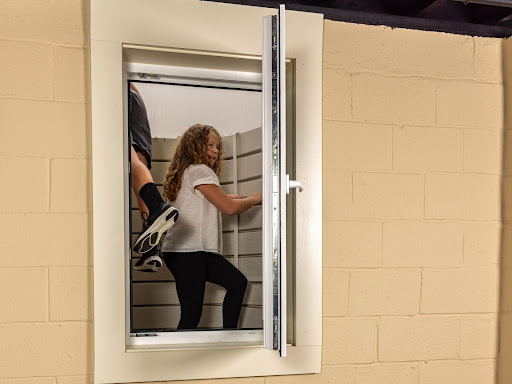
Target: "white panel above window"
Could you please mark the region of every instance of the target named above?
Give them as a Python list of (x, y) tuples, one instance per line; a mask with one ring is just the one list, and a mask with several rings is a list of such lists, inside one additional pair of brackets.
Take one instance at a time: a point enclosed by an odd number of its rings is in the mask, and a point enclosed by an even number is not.
[[(295, 178), (304, 184), (304, 193), (293, 192), (296, 221), (295, 267), (292, 278), (295, 282), (294, 330), (287, 340), (287, 357), (282, 359), (276, 351), (264, 350), (262, 343), (198, 343), (169, 346), (158, 344), (151, 346), (128, 346), (126, 316), (130, 304), (126, 300), (126, 248), (129, 243), (126, 216), (128, 196), (125, 192), (127, 152), (124, 145), (123, 110), (124, 79), (122, 63), (130, 56), (154, 65), (172, 65), (165, 60), (187, 67), (187, 56), (208, 62), (208, 68), (219, 70), (237, 70), (256, 73), (261, 65), (262, 17), (278, 13), (275, 9), (270, 9), (191, 0), (155, 0), (150, 3), (138, 0), (91, 0), (91, 71), (92, 127), (94, 271), (95, 383), (159, 381), (313, 373), (320, 371), (322, 334), (321, 308), (322, 192), (322, 135), (321, 106), (323, 15), (286, 11), (286, 57), (295, 66), (295, 124), (294, 151), (296, 155)], [(201, 368), (196, 367), (200, 358)]]

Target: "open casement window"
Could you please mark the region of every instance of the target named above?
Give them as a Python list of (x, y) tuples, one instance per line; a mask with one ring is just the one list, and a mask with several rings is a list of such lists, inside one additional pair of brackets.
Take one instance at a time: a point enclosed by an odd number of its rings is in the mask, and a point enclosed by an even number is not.
[(290, 181), (287, 169), (287, 158), (286, 154), (287, 140), (286, 108), (287, 104), (286, 95), (287, 84), (286, 80), (285, 31), (285, 6), (281, 5), (278, 15), (264, 17), (263, 32), (263, 142), (263, 220), (264, 268), (263, 272), (264, 306), (264, 345), (266, 349), (279, 350), (281, 357), (286, 357), (287, 333), (287, 259), (287, 232), (288, 222), (287, 217), (292, 210), (293, 204), (287, 203), (287, 196), (290, 192), (290, 188), (298, 188), (302, 192), (302, 184), (297, 181)]
[[(91, 45), (94, 273), (95, 381), (101, 383), (157, 381), (311, 373), (320, 372), (321, 344), (321, 182), (321, 97), (322, 15), (286, 11), (280, 10), (270, 9), (186, 0), (144, 2), (137, 0), (91, 0)], [(176, 332), (166, 327), (177, 302), (157, 304), (164, 315), (155, 322), (139, 302), (140, 292), (132, 291), (130, 198), (126, 98), (130, 81), (149, 83), (170, 83), (196, 87), (250, 89), (263, 93), (261, 126), (243, 133), (228, 133), (223, 139), (231, 147), (225, 156), (231, 163), (232, 180), (220, 181), (226, 192), (242, 193), (243, 182), (258, 183), (256, 174), (238, 180), (237, 168), (243, 168), (246, 158), (259, 156), (260, 180), (264, 203), (251, 218), (238, 218), (224, 229), (225, 235), (233, 237), (233, 255), (227, 251), (226, 257), (241, 269), (248, 260), (260, 271), (253, 284), (260, 284), (261, 302), (247, 302), (248, 313), (259, 310), (262, 328), (251, 323), (240, 323), (244, 329), (224, 331), (214, 321), (202, 331)], [(257, 261), (258, 251), (240, 252), (244, 229), (255, 230), (254, 217), (261, 216), (260, 265)], [(138, 306), (138, 321), (134, 322), (133, 309)], [(301, 187), (304, 192), (289, 190), (294, 187)], [(154, 158), (164, 163), (170, 158)]]
[[(170, 52), (161, 52), (152, 58), (147, 56), (147, 50), (133, 47), (124, 47), (124, 77), (135, 85), (144, 100), (152, 132), (152, 160), (151, 173), (159, 191), (163, 193), (162, 182), (183, 131), (198, 120), (214, 125), (222, 137), (222, 161), (220, 184), (225, 193), (250, 195), (262, 191), (261, 73), (213, 69), (206, 68), (211, 56)], [(165, 265), (155, 273), (141, 272), (129, 267), (126, 291), (130, 299), (130, 310), (127, 314), (127, 322), (130, 332), (127, 343), (131, 346), (140, 346), (227, 342), (241, 342), (261, 345), (263, 340), (262, 291), (262, 205), (256, 205), (240, 215), (222, 215), (223, 256), (249, 279), (237, 330), (222, 330), (222, 305), (225, 292), (223, 287), (206, 282), (202, 317), (197, 331), (176, 330), (180, 317), (180, 305), (174, 277)], [(136, 195), (131, 192), (131, 222), (132, 244), (142, 231), (142, 220), (138, 210)], [(238, 58), (238, 69), (256, 70), (256, 60), (247, 60), (243, 66)], [(139, 260), (141, 256), (131, 249), (131, 266)], [(176, 63), (179, 56), (181, 66), (161, 65)], [(231, 62), (231, 58), (224, 58), (224, 66)], [(161, 64), (148, 64), (148, 61)]]

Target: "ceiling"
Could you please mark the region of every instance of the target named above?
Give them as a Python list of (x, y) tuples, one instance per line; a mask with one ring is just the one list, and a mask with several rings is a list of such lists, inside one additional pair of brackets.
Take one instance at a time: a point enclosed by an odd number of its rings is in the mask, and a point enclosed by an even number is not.
[(374, 25), (379, 25), (471, 35), (476, 36), (499, 37), (507, 37), (512, 36), (512, 0), (470, 0), (466, 1), (458, 0), (316, 0), (274, 1), (247, 0), (243, 1), (233, 0), (210, 0), (220, 2), (268, 7), (276, 7), (280, 4), (286, 4), (286, 9), (323, 13), (326, 19)]

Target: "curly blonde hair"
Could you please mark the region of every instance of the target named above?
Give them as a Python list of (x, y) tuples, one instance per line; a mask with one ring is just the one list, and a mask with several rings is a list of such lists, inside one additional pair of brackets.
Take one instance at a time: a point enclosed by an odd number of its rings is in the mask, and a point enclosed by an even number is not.
[[(189, 165), (196, 164), (204, 164), (211, 168), (217, 176), (220, 176), (222, 153), (222, 142), (221, 137), (217, 130), (211, 126), (200, 124), (195, 124), (187, 129), (180, 139), (163, 183), (164, 189), (164, 197), (170, 202), (175, 201), (182, 184), (182, 177), (185, 170)], [(210, 166), (206, 153), (208, 141), (208, 136), (211, 132), (215, 133), (219, 139), (218, 159), (213, 166)]]

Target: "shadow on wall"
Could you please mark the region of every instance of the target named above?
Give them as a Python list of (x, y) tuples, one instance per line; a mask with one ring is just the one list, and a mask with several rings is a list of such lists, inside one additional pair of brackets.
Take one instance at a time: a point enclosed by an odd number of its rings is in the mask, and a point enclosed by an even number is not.
[(84, 347), (87, 349), (86, 358), (86, 372), (91, 375), (94, 373), (94, 352), (93, 313), (94, 293), (93, 286), (93, 239), (92, 235), (93, 231), (92, 202), (92, 132), (91, 109), (91, 82), (90, 59), (90, 0), (81, 0), (84, 53), (83, 58), (83, 72), (76, 76), (81, 76), (85, 85), (83, 99), (86, 105), (85, 111), (86, 115), (85, 122), (86, 124), (84, 133), (85, 135), (87, 165), (86, 172), (86, 192), (88, 219), (87, 224), (88, 263), (90, 266), (90, 277), (88, 281), (89, 286), (87, 300), (89, 311), (90, 324), (87, 328), (87, 332), (86, 339), (88, 344)]
[(512, 357), (512, 145), (512, 38), (504, 41), (503, 47), (504, 95), (504, 126), (502, 184), (502, 224), (501, 255), (500, 268), (501, 274), (500, 278), (501, 282), (500, 287), (499, 348), (497, 367), (497, 383), (503, 384), (512, 382), (512, 366), (509, 361)]

